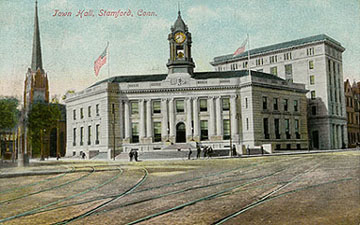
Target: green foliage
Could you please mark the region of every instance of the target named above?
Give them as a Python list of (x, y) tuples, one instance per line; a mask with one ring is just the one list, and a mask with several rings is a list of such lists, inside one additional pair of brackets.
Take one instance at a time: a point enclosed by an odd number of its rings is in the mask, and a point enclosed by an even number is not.
[(10, 98), (12, 97), (8, 98), (4, 98), (0, 99), (0, 130), (3, 129), (10, 129), (15, 127), (18, 121), (19, 115), (19, 111), (17, 108), (19, 103), (17, 99), (15, 98)]
[(56, 126), (61, 117), (60, 106), (56, 104), (52, 104), (40, 102), (32, 104), (32, 105), (28, 114), (27, 124), (28, 126), (30, 137), (32, 144), (33, 149), (33, 153), (37, 153), (39, 151), (41, 143), (41, 134), (44, 134), (50, 131), (51, 128)]

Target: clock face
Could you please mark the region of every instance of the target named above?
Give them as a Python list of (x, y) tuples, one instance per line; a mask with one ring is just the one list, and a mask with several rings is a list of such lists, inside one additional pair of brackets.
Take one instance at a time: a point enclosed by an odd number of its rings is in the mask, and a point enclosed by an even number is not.
[(184, 42), (186, 38), (186, 35), (184, 33), (180, 32), (178, 32), (177, 34), (176, 32), (174, 39), (176, 43), (180, 44)]

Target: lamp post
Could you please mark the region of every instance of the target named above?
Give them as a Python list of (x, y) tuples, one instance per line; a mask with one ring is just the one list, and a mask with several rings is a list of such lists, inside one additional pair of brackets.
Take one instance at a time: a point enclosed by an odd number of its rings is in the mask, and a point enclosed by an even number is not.
[(113, 159), (115, 162), (115, 146), (116, 148), (115, 144), (116, 146), (115, 130), (115, 117), (116, 119), (115, 112), (115, 104), (112, 104), (113, 121)]

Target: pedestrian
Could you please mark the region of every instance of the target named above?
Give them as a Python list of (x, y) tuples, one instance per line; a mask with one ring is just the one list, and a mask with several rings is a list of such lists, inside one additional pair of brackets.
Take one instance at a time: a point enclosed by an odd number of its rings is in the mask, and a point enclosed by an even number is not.
[(190, 160), (192, 152), (191, 148), (189, 148), (188, 159)]
[(82, 159), (85, 159), (86, 155), (85, 152), (82, 152)]
[(196, 155), (197, 160), (199, 157), (200, 159), (201, 149), (198, 143), (197, 142), (197, 147), (196, 145), (197, 151), (197, 157)]
[(237, 156), (236, 148), (234, 144), (232, 148), (232, 153), (233, 157)]
[(208, 146), (207, 155), (209, 159), (212, 155), (214, 151), (212, 147), (210, 146), (209, 148)]
[(129, 153), (130, 163), (133, 159), (133, 155), (134, 156), (133, 150), (132, 149)]
[(209, 147), (205, 146), (203, 148), (203, 157), (206, 158), (207, 154), (208, 148)]
[(134, 158), (137, 163), (138, 160), (138, 151), (136, 149), (134, 152)]
[(250, 149), (248, 144), (246, 150), (247, 151), (247, 155), (250, 155)]
[(60, 153), (57, 153), (57, 160), (61, 159), (60, 158)]
[(263, 156), (264, 153), (264, 149), (262, 145), (261, 147), (261, 153)]

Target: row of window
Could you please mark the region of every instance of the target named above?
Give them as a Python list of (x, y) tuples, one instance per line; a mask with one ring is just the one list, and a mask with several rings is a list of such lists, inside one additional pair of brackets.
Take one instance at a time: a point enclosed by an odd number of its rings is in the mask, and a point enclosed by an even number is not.
[[(86, 128), (88, 129), (87, 134), (87, 145), (91, 145), (92, 143), (92, 126), (90, 125)], [(95, 127), (95, 144), (99, 144), (100, 126), (98, 123)], [(80, 127), (80, 146), (83, 146), (84, 144), (84, 127)], [(73, 128), (73, 146), (76, 146), (77, 142), (77, 128)]]
[[(161, 112), (161, 101), (159, 100), (156, 100), (152, 101), (152, 110), (153, 114), (160, 114)], [(184, 101), (185, 100), (175, 100), (175, 108), (177, 113), (183, 113), (185, 112)], [(199, 99), (199, 108), (200, 112), (207, 112), (208, 110), (208, 103), (207, 99)], [(139, 112), (139, 106), (138, 101), (131, 101), (130, 104), (131, 114), (138, 114)], [(222, 110), (225, 111), (229, 111), (230, 107), (230, 103), (229, 98), (222, 98)]]
[[(270, 139), (269, 126), (269, 118), (263, 118), (263, 129), (264, 139)], [(274, 127), (275, 135), (275, 139), (281, 139), (280, 124), (280, 119), (276, 118), (274, 120)], [(291, 139), (290, 119), (285, 119), (284, 122), (284, 132), (286, 136), (286, 139)], [(300, 139), (300, 123), (298, 119), (295, 119), (294, 122), (295, 139)]]
[[(203, 141), (209, 140), (208, 131), (208, 120), (200, 120), (200, 140)], [(161, 142), (161, 135), (162, 137), (161, 129), (161, 122), (153, 122), (153, 142)], [(131, 143), (139, 143), (139, 123), (135, 122), (131, 124), (131, 129), (132, 133), (131, 138)], [(228, 119), (224, 119), (223, 122), (223, 140), (229, 140), (230, 138), (230, 120)], [(178, 126), (177, 128), (177, 132), (185, 132), (185, 126)]]
[[(90, 106), (88, 106), (87, 112), (88, 117), (91, 117), (92, 115), (92, 107)], [(99, 113), (99, 104), (96, 104), (95, 109), (96, 116), (97, 116), (101, 115)], [(83, 119), (84, 117), (84, 109), (82, 108), (80, 108), (80, 119)], [(77, 118), (77, 111), (75, 108), (73, 111), (73, 120), (76, 120)]]
[(355, 113), (347, 112), (347, 116), (348, 124), (353, 124), (360, 125), (360, 114), (358, 117)]
[[(283, 111), (288, 112), (289, 110), (289, 100), (287, 99), (283, 99), (282, 101)], [(275, 111), (279, 111), (279, 98), (273, 98), (273, 110)], [(263, 110), (268, 110), (268, 97), (264, 96), (263, 97), (263, 102), (262, 106)], [(298, 112), (299, 110), (299, 104), (298, 100), (294, 100), (293, 103), (293, 110), (294, 112)], [(247, 102), (247, 99), (246, 100)]]

